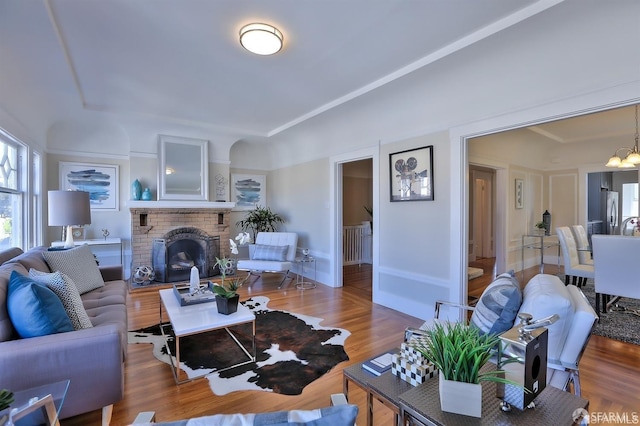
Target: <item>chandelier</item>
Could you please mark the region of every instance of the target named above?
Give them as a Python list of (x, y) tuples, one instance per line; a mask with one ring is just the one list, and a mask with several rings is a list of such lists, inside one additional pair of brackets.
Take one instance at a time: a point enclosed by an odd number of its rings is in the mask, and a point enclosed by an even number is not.
[[(606, 167), (628, 168), (632, 168), (639, 164), (640, 164), (640, 153), (638, 149), (639, 140), (638, 123), (638, 105), (635, 105), (635, 144), (633, 148), (624, 147), (617, 149), (612, 157), (607, 161)], [(621, 151), (624, 151), (626, 156), (622, 158), (617, 154)]]

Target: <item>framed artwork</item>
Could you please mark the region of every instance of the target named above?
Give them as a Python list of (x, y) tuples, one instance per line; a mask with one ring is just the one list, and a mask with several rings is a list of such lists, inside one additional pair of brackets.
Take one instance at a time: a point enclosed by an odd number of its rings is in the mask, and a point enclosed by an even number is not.
[(518, 209), (522, 209), (524, 206), (524, 181), (521, 179), (515, 179), (515, 208)]
[(433, 145), (394, 153), (389, 154), (390, 176), (390, 201), (434, 201)]
[(98, 164), (71, 162), (59, 162), (60, 190), (77, 190), (89, 192), (90, 196), (90, 205), (92, 210), (119, 210), (119, 165)]
[(257, 205), (266, 206), (266, 175), (231, 174), (231, 201), (236, 203), (235, 210), (253, 210)]

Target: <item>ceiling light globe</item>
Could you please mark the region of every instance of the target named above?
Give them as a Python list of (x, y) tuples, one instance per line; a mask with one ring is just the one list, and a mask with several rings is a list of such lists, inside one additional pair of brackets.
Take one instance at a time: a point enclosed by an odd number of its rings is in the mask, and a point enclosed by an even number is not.
[(625, 160), (635, 165), (640, 163), (640, 153), (634, 150), (634, 151), (629, 154)]
[(619, 167), (621, 163), (621, 159), (616, 154), (609, 159), (607, 165), (606, 163), (606, 167)]
[(635, 164), (634, 164), (627, 159), (629, 158), (624, 158), (626, 159), (623, 159), (618, 167), (619, 168), (631, 168), (635, 167)]
[(268, 24), (257, 23), (253, 23), (245, 26), (240, 29), (240, 43), (246, 50), (259, 55), (271, 55), (280, 51), (283, 45), (283, 35), (278, 29)]

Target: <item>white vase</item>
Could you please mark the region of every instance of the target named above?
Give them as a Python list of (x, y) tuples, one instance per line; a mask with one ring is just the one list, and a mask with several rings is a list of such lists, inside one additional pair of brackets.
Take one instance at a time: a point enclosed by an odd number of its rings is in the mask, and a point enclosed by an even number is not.
[(481, 417), (482, 411), (482, 386), (478, 384), (467, 383), (449, 380), (444, 379), (444, 375), (439, 373), (439, 392), (441, 407), (442, 411), (476, 417)]

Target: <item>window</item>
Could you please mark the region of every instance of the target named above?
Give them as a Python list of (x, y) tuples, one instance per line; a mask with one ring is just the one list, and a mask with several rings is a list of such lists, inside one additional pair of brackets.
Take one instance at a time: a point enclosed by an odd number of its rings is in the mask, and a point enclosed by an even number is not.
[[(30, 153), (29, 147), (19, 141), (11, 135), (0, 129), (0, 249), (16, 246), (26, 249), (39, 244), (42, 239), (41, 224), (41, 196), (40, 192), (41, 166), (40, 154)], [(29, 157), (33, 161), (25, 161)]]

